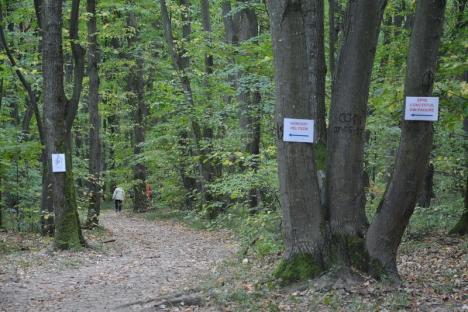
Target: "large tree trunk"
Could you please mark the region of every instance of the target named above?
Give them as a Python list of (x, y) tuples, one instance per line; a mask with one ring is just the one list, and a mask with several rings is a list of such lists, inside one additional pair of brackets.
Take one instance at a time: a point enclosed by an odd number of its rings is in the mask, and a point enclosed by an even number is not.
[(276, 119), (279, 175), (285, 246), (285, 260), (294, 262), (294, 258), (306, 255), (314, 260), (315, 268), (311, 274), (321, 270), (322, 258), (321, 249), (323, 241), (322, 231), (324, 222), (324, 215), (320, 202), (320, 197), (314, 158), (314, 144), (283, 142), (283, 118), (315, 119), (317, 103), (315, 76), (310, 76), (311, 71), (309, 67), (318, 65), (309, 63), (309, 48), (316, 49), (318, 37), (306, 36), (306, 23), (312, 23), (316, 22), (319, 6), (319, 1), (269, 0), (269, 5), (275, 68), (276, 92)]
[[(71, 130), (76, 113), (81, 92), (84, 69), (84, 50), (74, 41), (78, 39), (78, 29), (79, 1), (73, 1), (72, 6), (70, 24), (70, 36), (74, 59), (76, 63), (75, 65), (73, 94), (71, 100), (66, 99), (64, 90), (62, 36), (62, 1), (55, 0), (48, 0), (43, 3), (43, 47), (42, 51), (44, 84), (43, 88), (44, 96), (44, 109), (46, 148), (47, 159), (50, 177), (50, 189), (55, 216), (55, 246), (61, 249), (66, 249), (81, 246), (85, 244), (80, 227), (77, 209), (75, 190), (72, 168), (72, 136)], [(50, 156), (55, 153), (65, 153), (66, 165), (66, 173), (52, 173), (52, 160)]]
[(366, 260), (361, 257), (364, 250), (364, 234), (367, 227), (367, 219), (365, 213), (365, 194), (363, 184), (363, 161), (365, 138), (364, 132), (367, 112), (368, 91), (381, 20), (387, 0), (365, 0), (361, 1), (348, 1), (344, 26), (345, 32), (342, 47), (335, 72), (335, 80), (333, 86), (327, 149), (327, 198), (328, 214), (332, 236), (332, 253), (336, 253), (334, 257), (339, 264), (347, 266), (353, 264), (359, 267), (365, 266)]
[(96, 11), (96, 0), (87, 0), (87, 12), (89, 15), (87, 23), (88, 33), (88, 65), (89, 87), (88, 108), (90, 125), (89, 140), (89, 176), (88, 181), (89, 195), (89, 202), (87, 220), (87, 226), (94, 226), (99, 224), (99, 220), (101, 200), (101, 157), (102, 159), (100, 133), (101, 125), (101, 118), (99, 112), (99, 87), (100, 83), (98, 70), (99, 54), (99, 50), (97, 38)]
[[(433, 133), (433, 126), (431, 122), (423, 121), (408, 121), (402, 120), (402, 131), (399, 149), (397, 155), (392, 177), (388, 185), (383, 199), (379, 207), (378, 212), (367, 234), (367, 248), (372, 261), (372, 268), (377, 275), (384, 273), (397, 277), (396, 255), (402, 236), (412, 214), (416, 203), (418, 191), (423, 181), (432, 145)], [(437, 60), (439, 44), (442, 32), (445, 4), (446, 0), (420, 0), (417, 4), (415, 22), (411, 38), (405, 85), (405, 96), (431, 96)]]
[[(149, 202), (146, 196), (147, 171), (146, 167), (139, 158), (143, 152), (142, 144), (145, 142), (145, 120), (148, 114), (148, 109), (144, 97), (144, 90), (145, 86), (144, 77), (144, 66), (142, 56), (140, 52), (135, 52), (135, 63), (131, 65), (128, 82), (128, 90), (132, 92), (133, 96), (130, 100), (134, 106), (134, 127), (133, 131), (134, 139), (134, 154), (137, 160), (133, 168), (134, 181), (133, 192), (134, 197), (133, 201), (134, 205), (133, 210), (136, 212), (143, 212), (148, 210), (149, 206)], [(128, 26), (135, 29), (135, 35), (128, 40), (130, 49), (135, 49), (139, 39), (137, 17), (135, 11), (130, 11), (127, 22)]]

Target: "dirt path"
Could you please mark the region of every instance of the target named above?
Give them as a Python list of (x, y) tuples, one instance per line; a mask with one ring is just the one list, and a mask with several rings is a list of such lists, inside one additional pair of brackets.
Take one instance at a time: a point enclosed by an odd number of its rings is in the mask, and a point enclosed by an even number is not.
[(180, 225), (167, 222), (151, 222), (138, 218), (130, 218), (106, 211), (101, 220), (105, 228), (110, 230), (115, 242), (104, 244), (98, 244), (93, 248), (78, 252), (54, 252), (47, 248), (11, 254), (0, 260), (0, 311), (138, 311), (146, 308), (141, 305), (122, 308), (117, 307), (129, 303), (183, 291), (196, 287), (202, 276), (206, 276), (218, 262), (234, 254), (236, 247), (225, 233), (208, 232), (191, 230)]

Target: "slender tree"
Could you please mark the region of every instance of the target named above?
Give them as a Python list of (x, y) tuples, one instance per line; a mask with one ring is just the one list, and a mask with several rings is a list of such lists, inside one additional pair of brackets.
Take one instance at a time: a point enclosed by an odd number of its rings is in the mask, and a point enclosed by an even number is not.
[[(245, 152), (253, 156), (250, 164), (250, 168), (257, 172), (258, 166), (258, 159), (260, 152), (260, 137), (261, 133), (260, 129), (261, 119), (261, 94), (257, 87), (251, 85), (251, 83), (239, 83), (241, 81), (251, 81), (248, 79), (242, 79), (250, 74), (245, 70), (239, 73), (238, 81), (239, 92), (238, 100), (240, 105), (240, 127), (243, 133), (242, 138)], [(258, 36), (259, 32), (257, 17), (255, 10), (248, 5), (247, 1), (242, 0), (238, 1), (242, 8), (236, 15), (236, 20), (239, 25), (235, 28), (238, 32), (237, 38), (240, 45)], [(249, 204), (251, 208), (257, 207), (259, 200), (259, 192), (255, 187), (249, 191)]]
[(99, 56), (98, 37), (98, 33), (96, 21), (96, 0), (87, 0), (87, 13), (89, 14), (87, 23), (88, 37), (88, 65), (89, 87), (88, 107), (90, 127), (89, 138), (89, 179), (88, 183), (89, 193), (89, 202), (87, 220), (86, 222), (88, 226), (93, 226), (98, 224), (99, 220), (101, 200), (101, 165), (102, 161), (100, 132), (101, 128), (101, 119), (99, 111), (99, 88), (100, 82), (98, 68)]
[[(418, 191), (424, 179), (432, 145), (433, 133), (433, 126), (431, 122), (402, 120), (402, 130), (399, 148), (392, 176), (375, 218), (367, 234), (367, 246), (369, 254), (374, 263), (372, 268), (377, 275), (385, 273), (398, 278), (398, 273), (396, 265), (396, 255), (402, 236), (412, 214), (416, 203)], [(440, 40), (442, 33), (446, 0), (419, 0), (417, 4), (415, 20), (411, 37), (407, 66), (407, 73), (405, 83), (405, 96), (430, 96), (432, 92)]]
[[(190, 59), (183, 45), (176, 46), (173, 31), (172, 24), (165, 0), (160, 0), (160, 6), (162, 19), (164, 30), (164, 35), (174, 69), (176, 70), (184, 94), (186, 105), (186, 110), (190, 117), (189, 121), (191, 130), (190, 134), (193, 140), (193, 146), (190, 150), (191, 155), (199, 158), (198, 164), (197, 183), (199, 189), (206, 203), (207, 190), (204, 171), (205, 167), (202, 161), (205, 158), (203, 154), (202, 144), (203, 135), (202, 128), (197, 118), (192, 112), (195, 106), (191, 82), (188, 73)], [(189, 8), (189, 4), (187, 0), (179, 0), (182, 12), (182, 36), (185, 41), (190, 41), (191, 27), (190, 17), (188, 13)], [(187, 142), (182, 133), (182, 142)], [(190, 185), (188, 182), (183, 185)], [(185, 190), (191, 192), (194, 190)]]
[[(130, 101), (134, 111), (134, 125), (133, 130), (135, 163), (133, 167), (134, 183), (133, 189), (134, 201), (134, 212), (142, 212), (148, 210), (149, 206), (145, 191), (146, 191), (147, 169), (140, 158), (143, 151), (143, 145), (145, 141), (146, 118), (148, 114), (148, 110), (145, 99), (144, 65), (141, 50), (138, 46), (139, 42), (139, 27), (136, 13), (133, 7), (127, 19), (127, 26), (133, 29), (134, 34), (128, 39), (128, 45), (132, 52), (130, 68), (127, 87), (132, 95)], [(133, 1), (132, 6), (134, 6)]]

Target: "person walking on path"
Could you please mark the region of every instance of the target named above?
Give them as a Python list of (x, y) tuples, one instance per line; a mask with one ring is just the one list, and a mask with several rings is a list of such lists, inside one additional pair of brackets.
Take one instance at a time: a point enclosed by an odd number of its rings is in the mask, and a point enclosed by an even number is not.
[(124, 190), (120, 187), (119, 186), (115, 188), (112, 198), (114, 200), (115, 206), (115, 211), (117, 212), (121, 212), (122, 208), (122, 204), (124, 200), (125, 195)]

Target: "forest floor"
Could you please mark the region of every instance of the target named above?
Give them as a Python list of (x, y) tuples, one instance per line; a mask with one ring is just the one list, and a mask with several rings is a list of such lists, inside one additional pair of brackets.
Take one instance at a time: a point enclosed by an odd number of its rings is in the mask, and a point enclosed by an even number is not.
[(457, 311), (468, 312), (468, 237), (451, 237), (442, 232), (434, 232), (416, 237), (406, 237), (400, 248), (398, 259), (398, 269), (402, 279), (401, 283), (395, 284), (388, 281), (378, 281), (368, 276), (353, 272), (349, 274), (328, 272), (312, 280), (285, 287), (281, 287), (271, 276), (278, 264), (280, 255), (257, 258), (252, 255), (247, 256), (240, 266), (233, 263), (224, 265), (224, 269), (220, 273), (220, 278), (212, 284), (212, 296), (219, 306), (224, 306), (224, 311), (268, 311), (272, 312), (321, 311), (351, 311), (415, 311), (434, 312)]
[(262, 257), (252, 252), (252, 248), (241, 254), (236, 252), (242, 249), (229, 232), (194, 230), (175, 222), (144, 220), (143, 216), (119, 215), (112, 212), (105, 212), (101, 219), (104, 228), (84, 232), (91, 247), (80, 251), (56, 252), (51, 247), (51, 241), (31, 234), (0, 233), (0, 311), (159, 311), (206, 312), (285, 311), (468, 311), (468, 238), (447, 236), (444, 232), (434, 232), (414, 237), (405, 237), (398, 254), (398, 266), (403, 282), (395, 285), (358, 274), (338, 278), (331, 272), (309, 281), (287, 287), (281, 287), (278, 281), (272, 278), (272, 273), (281, 258), (281, 254), (272, 254)]
[[(83, 233), (91, 247), (78, 251), (56, 252), (51, 247), (51, 241), (30, 234), (0, 233), (0, 311), (134, 311), (159, 310), (192, 311), (198, 308), (177, 308), (165, 307), (161, 300), (153, 300), (162, 296), (180, 293), (189, 294), (195, 292), (200, 280), (210, 274), (217, 264), (234, 255), (238, 247), (227, 232), (215, 232), (191, 230), (177, 223), (163, 221), (151, 222), (139, 217), (122, 215), (107, 211), (102, 214), (101, 221), (103, 228)], [(188, 296), (185, 300), (190, 301), (192, 297)]]

